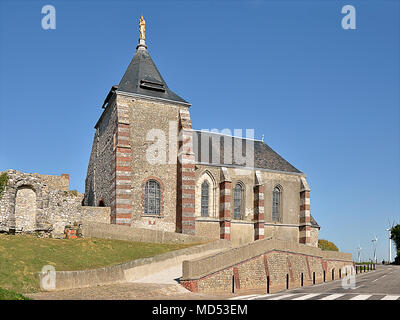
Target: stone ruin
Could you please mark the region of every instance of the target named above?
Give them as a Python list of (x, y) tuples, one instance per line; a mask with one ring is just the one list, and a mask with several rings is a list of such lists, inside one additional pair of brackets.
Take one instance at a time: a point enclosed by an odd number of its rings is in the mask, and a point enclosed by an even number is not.
[(15, 170), (0, 171), (1, 180), (3, 184), (0, 188), (0, 232), (15, 233), (35, 233), (41, 236), (46, 237), (65, 238), (65, 228), (69, 226), (78, 226), (85, 221), (94, 221), (108, 223), (110, 222), (110, 208), (106, 207), (92, 207), (82, 206), (83, 194), (73, 190), (69, 190), (69, 174), (62, 174), (61, 176), (51, 175), (43, 175), (36, 173), (25, 173)]

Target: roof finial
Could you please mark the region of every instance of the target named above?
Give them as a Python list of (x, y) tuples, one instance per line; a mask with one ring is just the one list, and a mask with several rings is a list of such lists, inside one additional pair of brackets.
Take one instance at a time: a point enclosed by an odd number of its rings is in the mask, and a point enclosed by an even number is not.
[(140, 18), (139, 24), (140, 34), (140, 39), (146, 40), (145, 39), (145, 21), (143, 17), (143, 14)]
[(262, 134), (261, 140), (263, 143), (264, 139), (264, 134)]
[(146, 23), (143, 17), (143, 15), (141, 15), (139, 22), (139, 30), (140, 32), (139, 43), (137, 47), (137, 50), (140, 46), (141, 47), (147, 48), (147, 47), (145, 43), (145, 25)]

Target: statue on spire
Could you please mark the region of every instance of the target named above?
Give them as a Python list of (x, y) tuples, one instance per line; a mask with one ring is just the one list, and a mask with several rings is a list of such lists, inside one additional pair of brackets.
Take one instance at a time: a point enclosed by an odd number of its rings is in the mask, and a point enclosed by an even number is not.
[(145, 21), (143, 17), (143, 14), (140, 18), (139, 25), (140, 35), (140, 39), (146, 40), (145, 39)]

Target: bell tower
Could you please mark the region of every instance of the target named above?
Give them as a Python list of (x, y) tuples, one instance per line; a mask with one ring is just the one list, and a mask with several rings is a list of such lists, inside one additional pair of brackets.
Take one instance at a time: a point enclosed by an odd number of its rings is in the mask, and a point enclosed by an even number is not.
[[(103, 105), (104, 111), (96, 125), (96, 132), (86, 180), (85, 205), (96, 205), (99, 198), (103, 199), (104, 204), (111, 207), (111, 223), (187, 233), (194, 233), (194, 181), (189, 180), (194, 176), (194, 156), (191, 149), (192, 131), (189, 110), (190, 104), (170, 89), (150, 56), (145, 40), (146, 36), (146, 22), (141, 15), (139, 23), (139, 39), (136, 51), (119, 84), (112, 87)], [(157, 161), (149, 159), (150, 151), (159, 146), (159, 153), (167, 155), (159, 157)], [(188, 163), (181, 166), (181, 159)]]

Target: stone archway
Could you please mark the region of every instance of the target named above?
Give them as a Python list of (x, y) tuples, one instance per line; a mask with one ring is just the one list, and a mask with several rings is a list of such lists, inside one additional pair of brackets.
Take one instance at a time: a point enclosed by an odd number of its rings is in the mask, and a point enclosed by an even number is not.
[(34, 190), (29, 186), (23, 185), (17, 189), (15, 201), (15, 231), (31, 232), (36, 229), (36, 215), (37, 207), (36, 194)]

